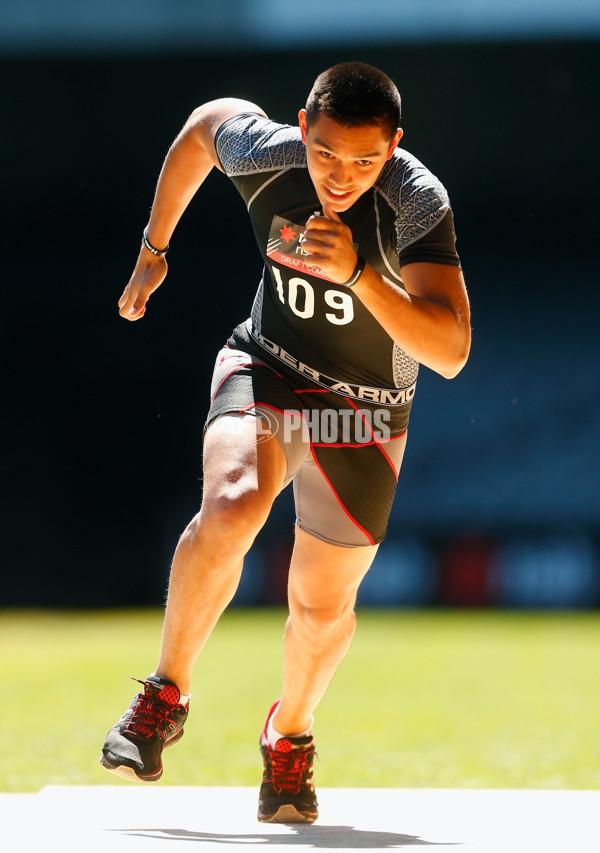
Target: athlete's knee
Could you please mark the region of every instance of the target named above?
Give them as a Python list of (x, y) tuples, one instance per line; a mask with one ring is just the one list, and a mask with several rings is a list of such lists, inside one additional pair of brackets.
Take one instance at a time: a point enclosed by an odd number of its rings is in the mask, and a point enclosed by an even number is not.
[(232, 546), (241, 545), (249, 547), (268, 517), (273, 501), (273, 497), (268, 490), (255, 487), (232, 487), (231, 482), (224, 482), (204, 497), (201, 511), (192, 523), (192, 534), (202, 529), (210, 532), (211, 536), (231, 542)]
[(354, 611), (355, 595), (351, 595), (342, 602), (322, 604), (294, 602), (290, 599), (290, 618), (295, 630), (309, 638), (312, 644), (321, 644), (326, 646), (335, 635), (353, 633), (356, 625), (356, 619)]

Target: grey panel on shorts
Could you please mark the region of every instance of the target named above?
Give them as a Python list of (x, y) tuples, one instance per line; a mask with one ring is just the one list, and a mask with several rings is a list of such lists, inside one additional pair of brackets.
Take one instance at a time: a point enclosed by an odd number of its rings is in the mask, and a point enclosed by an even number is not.
[(304, 430), (289, 429), (289, 423), (293, 416), (277, 410), (268, 408), (263, 405), (259, 405), (249, 411), (260, 417), (278, 440), (286, 458), (287, 467), (285, 480), (283, 485), (284, 489), (296, 477), (310, 455), (310, 441), (304, 435)]
[[(332, 486), (328, 483), (311, 456), (303, 465), (293, 484), (297, 521), (300, 528), (322, 540), (335, 545), (348, 547), (367, 546), (372, 544), (366, 534), (349, 516), (334, 493)], [(406, 443), (406, 434), (387, 444), (385, 450), (399, 473)]]
[(304, 464), (301, 471), (294, 481), (293, 486), (297, 520), (299, 527), (305, 531), (328, 543), (348, 547), (367, 546), (371, 544), (366, 535), (348, 516), (344, 511), (314, 460), (310, 458)]

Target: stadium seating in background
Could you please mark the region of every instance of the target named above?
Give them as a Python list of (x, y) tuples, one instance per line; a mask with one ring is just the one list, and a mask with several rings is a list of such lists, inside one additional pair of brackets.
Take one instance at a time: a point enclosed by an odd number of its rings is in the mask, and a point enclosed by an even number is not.
[[(479, 536), (467, 537), (434, 544), (416, 539), (389, 538), (382, 544), (373, 566), (359, 589), (358, 604), (364, 607), (469, 607), (588, 608), (600, 605), (600, 561), (593, 541), (587, 537), (547, 536), (511, 538), (498, 543)], [(291, 535), (266, 541), (255, 546), (247, 556), (241, 582), (233, 604), (239, 606), (285, 605), (287, 577), (292, 545)]]
[(483, 607), (489, 604), (489, 569), (495, 546), (492, 542), (480, 537), (473, 537), (451, 541), (441, 548), (438, 559), (438, 600), (445, 605), (464, 607)]
[(592, 607), (600, 603), (600, 580), (598, 556), (589, 537), (551, 537), (506, 541), (498, 550), (491, 562), (489, 574), (489, 587), (490, 603), (501, 606), (541, 608), (581, 608)]
[(437, 582), (437, 567), (435, 554), (432, 548), (417, 539), (389, 539), (382, 544), (372, 567), (363, 581), (359, 591), (358, 602), (360, 606), (426, 606), (434, 602)]

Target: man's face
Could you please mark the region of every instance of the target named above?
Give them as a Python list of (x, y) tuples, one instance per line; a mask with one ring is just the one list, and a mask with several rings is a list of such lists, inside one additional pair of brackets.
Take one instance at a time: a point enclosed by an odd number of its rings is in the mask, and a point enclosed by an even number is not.
[(335, 212), (347, 211), (362, 194), (372, 187), (386, 162), (391, 158), (403, 132), (400, 128), (391, 141), (379, 125), (346, 128), (324, 114), (318, 114), (311, 126), (307, 127), (305, 109), (299, 112), (299, 123), (306, 150), (308, 171), (321, 204), (328, 202)]

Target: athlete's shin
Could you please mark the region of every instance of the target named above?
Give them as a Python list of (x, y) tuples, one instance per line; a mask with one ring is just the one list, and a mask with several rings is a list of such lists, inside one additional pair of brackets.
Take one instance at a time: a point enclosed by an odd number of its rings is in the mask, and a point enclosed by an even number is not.
[(314, 620), (311, 626), (306, 627), (311, 618), (299, 619), (289, 618), (286, 626), (284, 664), (284, 685), (282, 699), (273, 720), (274, 727), (284, 734), (296, 734), (304, 731), (310, 726), (311, 716), (324, 694), (339, 665), (349, 649), (355, 629), (355, 615), (351, 610), (336, 620), (335, 624), (326, 625), (323, 621), (319, 630)]
[(199, 654), (223, 611), (234, 596), (241, 574), (244, 554), (239, 548), (232, 548), (230, 543), (219, 548), (219, 544), (200, 523), (196, 529), (193, 521), (181, 537), (174, 556), (171, 570), (160, 657), (156, 672), (161, 677), (174, 682), (184, 694), (190, 692), (192, 669)]
[(350, 646), (355, 628), (354, 608), (357, 590), (376, 553), (376, 547), (343, 548), (322, 541), (297, 528), (295, 546), (290, 569), (288, 594), (290, 614), (286, 627), (284, 665), (284, 685), (282, 699), (273, 721), (278, 731), (289, 733), (303, 731)]

